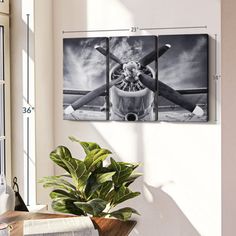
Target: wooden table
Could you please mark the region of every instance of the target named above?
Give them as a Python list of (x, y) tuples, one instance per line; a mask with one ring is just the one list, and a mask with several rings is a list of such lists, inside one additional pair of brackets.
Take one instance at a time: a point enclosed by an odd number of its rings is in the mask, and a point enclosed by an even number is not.
[[(71, 217), (75, 217), (75, 216), (59, 214), (36, 213), (23, 212), (13, 211), (9, 211), (0, 216), (0, 222), (3, 222), (11, 225), (13, 228), (11, 232), (11, 236), (19, 236), (23, 235), (23, 220), (44, 219), (56, 218)], [(98, 229), (99, 233), (100, 236), (127, 236), (132, 230), (136, 224), (136, 221), (129, 221), (125, 222), (113, 219), (97, 218), (92, 218), (92, 220), (96, 229)]]

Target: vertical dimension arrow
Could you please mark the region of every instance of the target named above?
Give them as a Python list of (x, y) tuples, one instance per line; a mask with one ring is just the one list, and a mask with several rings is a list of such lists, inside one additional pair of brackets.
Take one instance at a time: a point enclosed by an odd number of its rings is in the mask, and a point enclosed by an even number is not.
[(219, 120), (218, 116), (219, 116), (218, 104), (219, 102), (219, 85), (221, 77), (218, 64), (218, 36), (219, 35), (215, 34), (215, 39), (214, 37), (215, 45), (215, 53), (214, 70), (214, 79), (213, 77), (215, 84), (215, 92), (214, 90), (215, 94), (215, 122), (218, 122)]
[[(29, 104), (29, 19), (30, 15), (28, 13), (27, 15), (27, 104)], [(27, 125), (26, 130), (27, 128), (27, 205), (29, 205), (29, 160), (30, 156), (29, 149), (29, 117), (27, 117)]]
[(36, 186), (35, 168), (36, 170), (35, 163), (35, 124), (34, 101), (34, 79), (32, 53), (30, 45), (31, 39), (30, 18), (30, 14), (26, 14), (26, 48), (23, 52), (23, 137), (23, 143), (24, 151), (23, 155), (24, 159), (24, 199), (27, 205), (35, 205), (36, 193), (36, 189), (35, 184)]

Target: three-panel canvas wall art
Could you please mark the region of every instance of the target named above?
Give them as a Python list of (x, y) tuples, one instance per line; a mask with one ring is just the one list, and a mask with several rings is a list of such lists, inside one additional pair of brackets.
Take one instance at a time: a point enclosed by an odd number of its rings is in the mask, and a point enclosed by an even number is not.
[(64, 76), (63, 103), (64, 115), (64, 119), (69, 120), (83, 120), (100, 121), (104, 120), (121, 121), (159, 121), (182, 122), (204, 122), (208, 121), (208, 35), (204, 34), (197, 34), (193, 35), (177, 35), (149, 36), (113, 37), (75, 38), (63, 38), (64, 64), (63, 72)]

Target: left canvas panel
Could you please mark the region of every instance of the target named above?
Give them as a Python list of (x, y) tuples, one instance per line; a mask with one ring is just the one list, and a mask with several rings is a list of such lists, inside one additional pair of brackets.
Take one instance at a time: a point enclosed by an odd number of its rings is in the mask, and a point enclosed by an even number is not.
[(92, 38), (63, 38), (63, 73), (64, 77), (63, 92), (63, 100), (64, 120), (108, 120), (108, 106), (107, 85), (109, 72), (108, 69), (108, 57), (99, 52), (98, 48), (102, 47), (107, 53), (108, 49), (108, 39), (104, 37), (96, 37)]

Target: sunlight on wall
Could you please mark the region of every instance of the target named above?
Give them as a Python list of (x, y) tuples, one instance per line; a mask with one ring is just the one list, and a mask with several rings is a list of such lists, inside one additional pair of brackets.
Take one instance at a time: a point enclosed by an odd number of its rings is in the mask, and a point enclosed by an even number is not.
[[(133, 16), (123, 4), (118, 0), (101, 0), (95, 4), (96, 3), (92, 0), (88, 0), (87, 3), (87, 29), (94, 29), (94, 26), (96, 26), (96, 29), (110, 29), (119, 28), (117, 29), (130, 27), (134, 21)], [(114, 19), (111, 21), (107, 19), (109, 19)], [(103, 16), (105, 17), (101, 17), (101, 13)]]
[[(210, 213), (216, 211), (221, 213), (221, 208), (220, 204), (221, 200), (220, 186), (221, 180), (220, 176), (221, 166), (221, 150), (220, 125), (204, 125), (194, 124), (195, 125), (182, 124), (176, 125), (163, 123), (159, 128), (155, 140), (145, 143), (146, 162), (144, 159), (145, 173), (144, 181), (154, 186), (158, 186), (166, 182), (172, 182), (163, 185), (162, 190), (168, 194), (176, 203), (190, 221), (202, 235), (213, 235), (210, 226), (202, 223), (207, 222), (211, 217), (211, 225), (220, 225), (220, 218), (216, 215)], [(152, 126), (147, 126), (144, 133), (144, 141), (155, 135), (155, 130)], [(155, 151), (152, 150), (154, 145), (156, 145)], [(214, 198), (211, 197), (212, 192), (214, 192)], [(217, 235), (217, 229), (214, 234)], [(154, 163), (156, 164), (154, 168)]]

